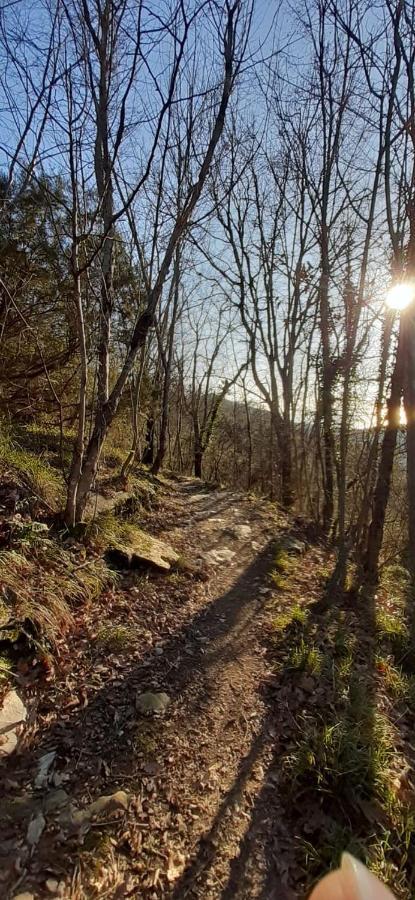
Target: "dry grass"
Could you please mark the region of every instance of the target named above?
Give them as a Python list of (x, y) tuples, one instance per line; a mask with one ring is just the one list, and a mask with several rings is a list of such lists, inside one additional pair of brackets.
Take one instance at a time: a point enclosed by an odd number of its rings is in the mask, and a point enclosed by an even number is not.
[(3, 433), (0, 437), (0, 472), (8, 472), (12, 471), (20, 483), (30, 490), (36, 499), (44, 503), (51, 512), (57, 512), (62, 506), (64, 495), (64, 483), (62, 475), (37, 453), (33, 453), (16, 445), (8, 435)]
[(103, 561), (95, 558), (81, 566), (77, 566), (73, 556), (55, 541), (43, 536), (38, 536), (29, 542), (23, 541), (12, 549), (0, 551), (0, 577), (2, 585), (3, 600), (0, 612), (3, 627), (34, 628), (36, 636), (54, 646), (73, 623), (72, 607), (99, 595), (105, 585), (112, 576)]

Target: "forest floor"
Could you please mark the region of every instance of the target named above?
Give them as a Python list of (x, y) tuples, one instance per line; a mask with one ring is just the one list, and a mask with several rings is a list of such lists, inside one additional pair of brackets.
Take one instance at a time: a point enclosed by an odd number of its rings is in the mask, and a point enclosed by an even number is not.
[[(0, 763), (5, 815), (0, 844), (0, 867), (5, 896), (84, 898), (257, 898), (283, 900), (300, 897), (346, 848), (367, 859), (378, 874), (390, 882), (400, 898), (414, 898), (413, 785), (415, 691), (412, 677), (395, 661), (409, 655), (410, 638), (401, 591), (381, 588), (377, 598), (358, 595), (352, 587), (339, 602), (324, 603), (324, 586), (331, 560), (325, 545), (308, 542), (300, 527), (273, 504), (187, 480), (166, 482), (161, 505), (146, 516), (145, 527), (179, 551), (181, 564), (168, 574), (126, 571), (104, 595), (78, 610), (69, 643), (64, 638), (55, 670), (46, 674), (43, 686), (26, 684), (31, 719), (19, 752)], [(160, 714), (137, 712), (137, 697), (149, 691), (167, 693), (170, 703)], [(84, 812), (93, 801), (111, 795), (92, 816)], [(305, 541), (286, 552), (287, 538)], [(45, 770), (39, 777), (39, 759), (46, 759)]]

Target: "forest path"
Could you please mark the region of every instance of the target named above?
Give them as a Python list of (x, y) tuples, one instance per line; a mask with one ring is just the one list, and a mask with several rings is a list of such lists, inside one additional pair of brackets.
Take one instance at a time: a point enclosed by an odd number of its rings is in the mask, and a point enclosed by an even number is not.
[[(182, 554), (183, 561), (208, 568), (208, 580), (191, 579), (185, 569), (166, 576), (125, 574), (117, 586), (80, 617), (59, 675), (47, 682), (36, 710), (33, 727), (21, 756), (6, 763), (6, 793), (9, 804), (20, 807), (4, 846), (12, 877), (11, 897), (26, 889), (37, 898), (54, 895), (77, 899), (105, 897), (240, 898), (285, 898), (290, 843), (269, 765), (277, 754), (279, 721), (268, 687), (274, 677), (263, 636), (268, 600), (275, 591), (270, 576), (278, 540), (291, 529), (289, 520), (271, 504), (234, 492), (211, 489), (190, 479), (168, 485), (162, 507), (147, 524)], [(53, 774), (48, 783), (48, 813), (44, 799), (42, 828), (30, 850), (27, 845), (24, 805), (39, 802), (39, 792), (32, 791), (39, 759), (47, 752), (54, 752)], [(78, 823), (88, 803), (119, 790), (127, 791), (131, 800), (127, 814), (108, 813), (103, 821)], [(140, 716), (135, 698), (148, 690), (167, 692), (171, 702), (163, 716)], [(63, 787), (79, 817), (69, 828), (67, 811), (57, 819), (53, 796)], [(114, 645), (102, 635), (119, 635)], [(40, 815), (34, 806), (32, 820)]]
[(207, 563), (213, 573), (204, 587), (204, 604), (192, 634), (198, 644), (185, 648), (188, 657), (170, 677), (169, 687), (179, 698), (169, 748), (179, 807), (179, 829), (169, 833), (169, 854), (171, 889), (165, 888), (161, 893), (175, 898), (194, 897), (202, 898), (261, 897), (288, 897), (278, 874), (279, 866), (267, 841), (266, 808), (256, 809), (256, 801), (261, 795), (276, 736), (275, 723), (271, 723), (264, 689), (272, 671), (267, 661), (263, 638), (264, 601), (273, 591), (270, 580), (277, 542), (289, 529), (289, 521), (271, 505), (247, 498), (245, 494), (214, 490), (191, 480), (176, 485), (177, 524), (166, 536), (176, 548), (181, 545), (187, 558)]

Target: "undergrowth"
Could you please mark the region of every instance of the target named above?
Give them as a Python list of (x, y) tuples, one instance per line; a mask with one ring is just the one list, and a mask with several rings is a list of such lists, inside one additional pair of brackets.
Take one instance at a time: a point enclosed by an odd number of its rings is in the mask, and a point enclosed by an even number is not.
[[(415, 670), (412, 666), (413, 643), (408, 615), (411, 584), (406, 570), (395, 566), (384, 571), (378, 595), (347, 593), (322, 611), (317, 604), (290, 602), (296, 595), (297, 566), (278, 553), (274, 568), (274, 583), (283, 578), (285, 608), (276, 615), (269, 606), (270, 651), (275, 675), (289, 693), (290, 725), (285, 736), (282, 757), (281, 790), (294, 821), (299, 868), (304, 872), (304, 885), (308, 888), (329, 869), (338, 866), (342, 851), (348, 850), (360, 858), (404, 900), (413, 895), (412, 873), (415, 869), (414, 834), (414, 792), (412, 770), (414, 756), (405, 736), (412, 733), (415, 716)], [(329, 570), (329, 563), (320, 561), (311, 575), (316, 597), (322, 581), (322, 570)], [(303, 595), (303, 581), (298, 578), (299, 590)]]
[(77, 565), (77, 560), (58, 542), (43, 535), (34, 534), (29, 542), (24, 539), (12, 548), (0, 552), (0, 578), (2, 586), (2, 601), (0, 616), (3, 635), (15, 629), (54, 646), (73, 623), (72, 608), (99, 595), (107, 582), (113, 577), (103, 561), (98, 558), (93, 558), (85, 564)]
[(20, 482), (28, 488), (35, 496), (39, 500), (44, 503), (50, 511), (56, 512), (61, 508), (64, 495), (64, 484), (62, 475), (55, 469), (40, 455), (20, 447), (7, 433), (0, 432), (0, 472), (13, 471)]

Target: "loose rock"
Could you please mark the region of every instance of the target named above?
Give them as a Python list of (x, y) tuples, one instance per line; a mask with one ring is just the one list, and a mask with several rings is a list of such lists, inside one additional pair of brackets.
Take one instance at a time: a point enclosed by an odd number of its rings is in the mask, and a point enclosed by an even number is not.
[(235, 552), (229, 548), (224, 547), (220, 549), (213, 549), (207, 553), (205, 558), (208, 563), (213, 564), (218, 564), (231, 561), (235, 556)]
[(295, 538), (289, 536), (284, 538), (280, 542), (280, 547), (289, 554), (296, 555), (302, 555), (305, 553), (306, 547), (305, 543)]
[(163, 713), (167, 708), (170, 702), (170, 696), (164, 692), (152, 693), (154, 692), (145, 692), (137, 696), (136, 702), (137, 710), (143, 714), (154, 712), (155, 713)]
[(247, 540), (251, 535), (252, 530), (250, 525), (246, 524), (238, 524), (233, 526), (226, 528), (224, 533), (237, 540)]
[(26, 721), (27, 715), (27, 710), (23, 702), (15, 690), (12, 690), (7, 693), (0, 711), (0, 755), (9, 755), (14, 751), (18, 743), (20, 726)]
[(129, 797), (125, 791), (120, 790), (110, 795), (103, 795), (89, 805), (85, 811), (88, 815), (89, 818), (107, 812), (111, 813), (120, 810), (128, 811)]
[(67, 805), (59, 817), (59, 821), (63, 828), (75, 832), (83, 830), (88, 830), (90, 822), (95, 817), (107, 813), (113, 813), (119, 811), (127, 811), (129, 804), (129, 795), (124, 790), (120, 790), (110, 795), (103, 795), (95, 800), (84, 809), (80, 810), (75, 808), (72, 804)]
[(148, 565), (160, 570), (167, 571), (171, 569), (171, 564), (177, 562), (179, 555), (166, 543), (144, 532), (140, 533), (136, 528), (137, 535), (136, 540), (130, 544), (115, 543), (106, 550), (105, 557), (107, 562), (117, 568), (122, 569), (135, 568), (141, 564)]

